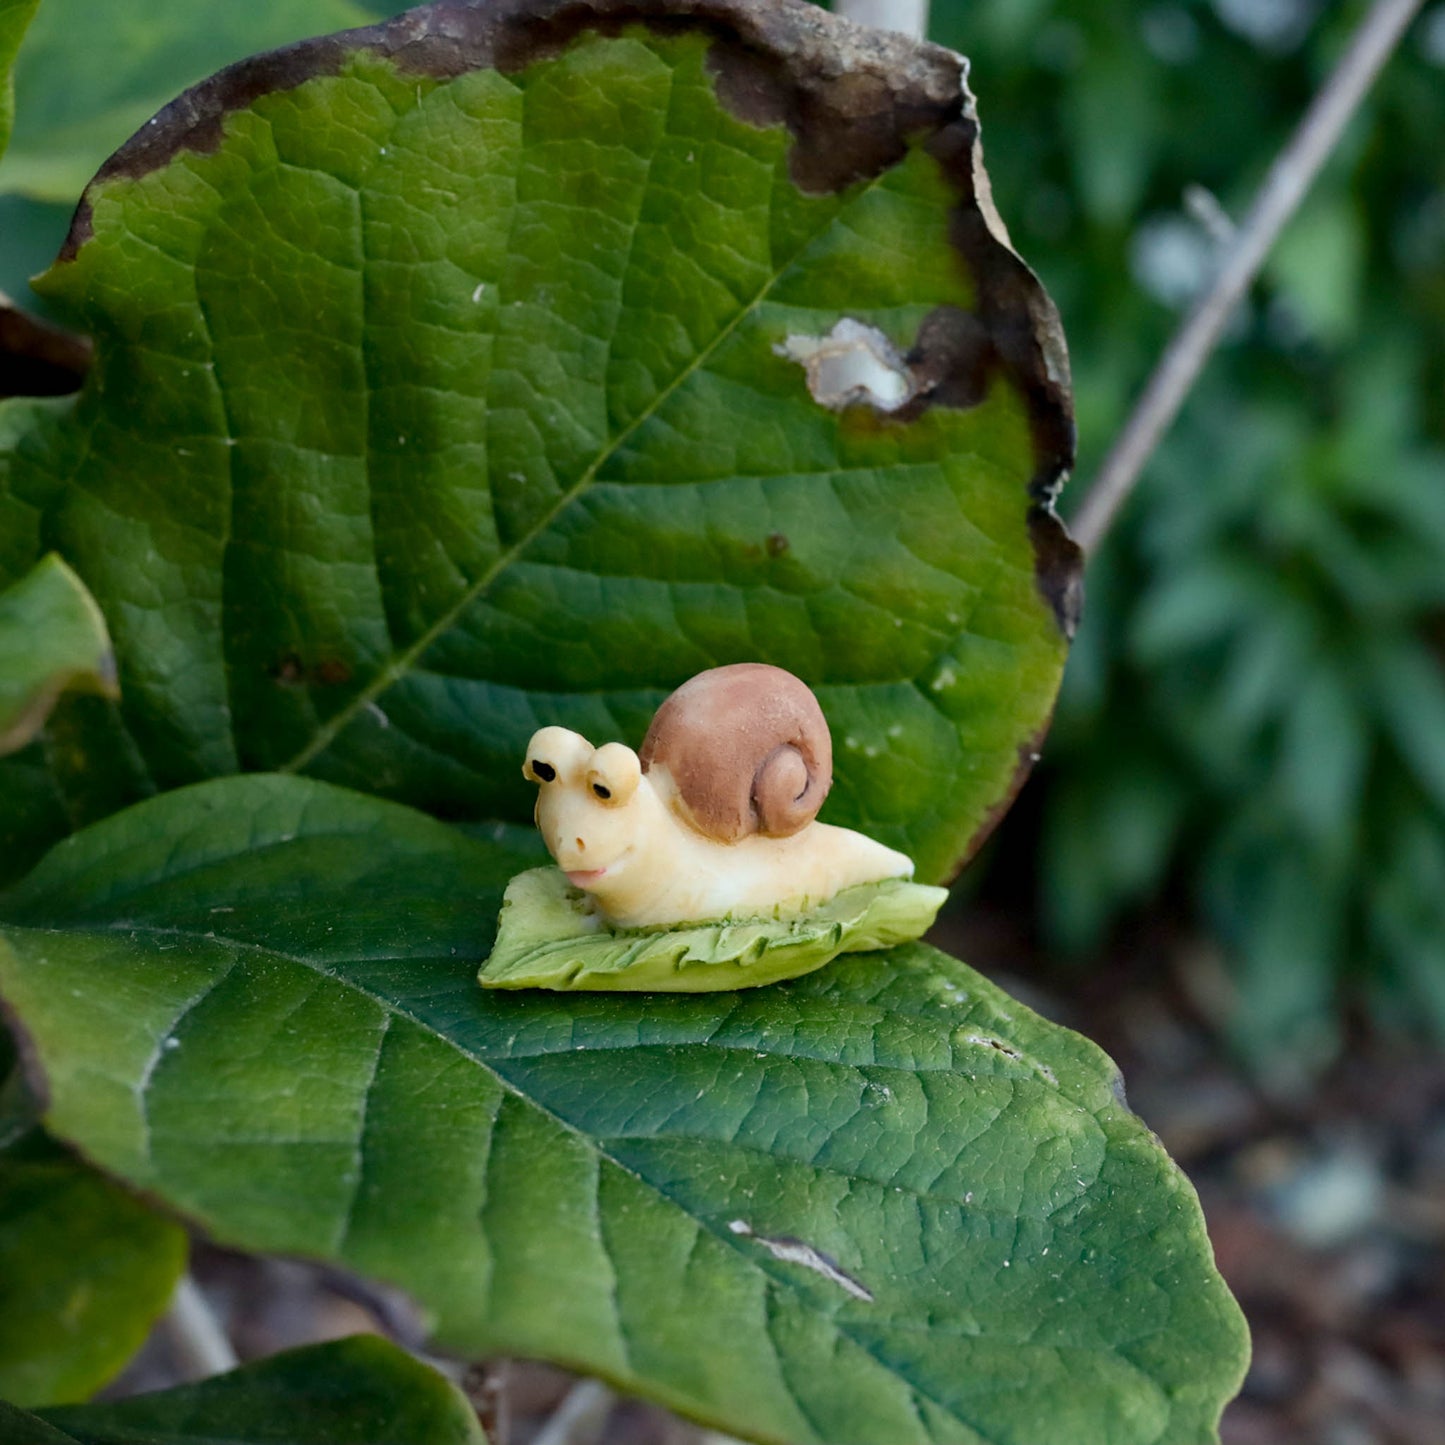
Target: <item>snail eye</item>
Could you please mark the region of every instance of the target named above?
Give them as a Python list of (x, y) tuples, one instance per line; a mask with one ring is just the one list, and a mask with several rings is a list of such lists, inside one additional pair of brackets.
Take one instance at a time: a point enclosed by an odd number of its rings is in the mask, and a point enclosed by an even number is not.
[(604, 801), (610, 800), (612, 796), (611, 790), (602, 783), (592, 783), (592, 790), (597, 797)]
[(530, 765), (533, 773), (541, 782), (550, 782), (555, 780), (556, 772), (553, 766), (533, 758)]

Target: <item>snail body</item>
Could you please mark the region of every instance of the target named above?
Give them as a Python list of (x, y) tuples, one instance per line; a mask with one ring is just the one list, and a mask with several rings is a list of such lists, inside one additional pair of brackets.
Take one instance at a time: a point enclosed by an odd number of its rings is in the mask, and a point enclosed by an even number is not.
[(750, 663), (699, 673), (659, 707), (640, 754), (620, 743), (593, 744), (560, 726), (540, 729), (530, 741), (523, 773), (540, 786), (535, 817), (551, 854), (572, 885), (589, 893), (608, 922), (622, 928), (765, 916), (817, 904), (850, 886), (912, 876), (911, 860), (859, 833), (814, 820), (831, 783), (831, 744), (821, 710), (805, 685), (783, 670)]

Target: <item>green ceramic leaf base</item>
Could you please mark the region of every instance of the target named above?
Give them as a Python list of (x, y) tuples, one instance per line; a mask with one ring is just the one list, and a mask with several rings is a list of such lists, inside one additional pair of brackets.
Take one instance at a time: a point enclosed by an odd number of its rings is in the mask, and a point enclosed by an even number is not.
[(507, 888), (499, 921), (496, 946), (478, 976), (484, 988), (704, 992), (761, 986), (810, 973), (844, 953), (883, 949), (918, 938), (928, 929), (948, 895), (945, 889), (895, 879), (846, 889), (807, 913), (661, 929), (609, 929), (582, 892), (570, 886), (561, 870), (546, 866), (517, 875)]

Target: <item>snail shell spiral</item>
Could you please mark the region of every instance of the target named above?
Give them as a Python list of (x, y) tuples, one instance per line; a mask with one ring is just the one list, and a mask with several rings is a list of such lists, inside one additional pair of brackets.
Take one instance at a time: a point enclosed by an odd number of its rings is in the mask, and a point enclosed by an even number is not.
[(747, 663), (721, 667), (698, 674), (671, 694), (656, 712), (639, 754), (644, 771), (662, 768), (672, 780), (677, 803), (695, 828), (718, 841), (731, 842), (752, 834), (785, 837), (798, 832), (815, 818), (832, 784), (832, 744), (826, 720), (811, 690), (792, 674), (770, 665)]

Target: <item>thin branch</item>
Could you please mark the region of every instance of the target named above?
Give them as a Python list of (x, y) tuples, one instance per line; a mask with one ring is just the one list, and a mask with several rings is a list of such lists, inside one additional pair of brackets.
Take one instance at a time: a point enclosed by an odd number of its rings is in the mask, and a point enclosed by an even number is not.
[(163, 1323), (181, 1367), (189, 1379), (203, 1378), (235, 1369), (239, 1362), (232, 1344), (193, 1277), (188, 1272), (179, 1282)]
[(834, 8), (836, 13), (854, 22), (904, 34), (916, 39), (924, 39), (927, 31), (929, 0), (836, 0)]
[(580, 1380), (562, 1400), (551, 1417), (534, 1438), (531, 1445), (580, 1445), (583, 1440), (596, 1440), (616, 1397), (599, 1380)]
[(1250, 208), (1223, 256), (1211, 289), (1199, 301), (1171, 340), (1134, 410), (1099, 469), (1095, 481), (1069, 523), (1075, 539), (1090, 554), (1097, 547), (1219, 341), (1220, 336), (1286, 223), (1291, 218), (1424, 0), (1377, 0), (1354, 34), (1345, 55), (1313, 101), (1287, 145), (1272, 164)]

